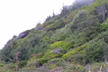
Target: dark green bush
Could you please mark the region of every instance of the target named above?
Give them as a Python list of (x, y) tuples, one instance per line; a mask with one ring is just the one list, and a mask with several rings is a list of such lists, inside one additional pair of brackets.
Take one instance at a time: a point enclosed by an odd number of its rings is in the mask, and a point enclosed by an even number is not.
[(62, 57), (63, 54), (61, 53), (58, 54), (57, 55), (56, 53), (55, 58), (58, 58)]
[(93, 42), (95, 43), (91, 44), (90, 45), (86, 50), (86, 54), (85, 52), (86, 55), (85, 60), (86, 58), (86, 63), (94, 62), (98, 62), (103, 60), (102, 56), (103, 57), (104, 56), (104, 52), (103, 48), (104, 42), (103, 42), (97, 41), (99, 42)]
[(66, 72), (86, 72), (86, 68), (80, 65), (70, 65), (70, 67), (69, 65), (65, 71)]
[(98, 16), (93, 15), (95, 16), (93, 16), (88, 13), (88, 11), (82, 10), (84, 11), (80, 11), (76, 16), (73, 21), (73, 25), (72, 26), (71, 25), (73, 32), (75, 28), (75, 32), (77, 29), (77, 32), (85, 31), (92, 27), (98, 26), (100, 24), (99, 21)]
[(74, 44), (72, 42), (68, 42), (62, 46), (64, 48), (62, 49), (68, 50), (74, 47)]
[(0, 67), (2, 67), (6, 64), (1, 63), (0, 62)]
[(108, 24), (104, 24), (100, 25), (100, 32), (107, 31), (108, 29)]
[(60, 66), (64, 67), (65, 66), (64, 61), (65, 63), (65, 60), (61, 58), (53, 58), (55, 59), (51, 59), (48, 63), (49, 64), (56, 64), (56, 66)]
[(108, 36), (106, 36), (105, 35), (104, 40), (108, 45)]
[(53, 30), (51, 31), (56, 30), (58, 30), (56, 29), (61, 28), (65, 26), (64, 22), (61, 20), (55, 22), (54, 23), (49, 25), (45, 27), (45, 30), (48, 31)]
[(70, 62), (78, 63), (83, 64), (82, 60), (83, 60), (85, 56), (86, 55), (82, 54), (78, 53), (80, 54), (75, 54), (67, 58), (66, 60)]
[(52, 21), (53, 20), (46, 22), (45, 21), (44, 26), (45, 26), (55, 23)]
[(21, 61), (19, 64), (19, 68), (20, 68), (24, 67), (27, 63), (27, 61)]
[(41, 64), (47, 63), (49, 60), (49, 58), (40, 58), (39, 61)]

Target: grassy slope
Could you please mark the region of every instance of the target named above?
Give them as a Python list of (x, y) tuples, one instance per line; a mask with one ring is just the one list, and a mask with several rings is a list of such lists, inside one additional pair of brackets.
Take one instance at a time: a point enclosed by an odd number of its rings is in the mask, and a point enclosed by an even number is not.
[[(107, 1), (98, 1), (88, 6), (83, 7), (77, 10), (70, 12), (67, 15), (66, 13), (67, 18), (56, 16), (51, 20), (37, 27), (40, 27), (45, 26), (44, 31), (39, 31), (32, 29), (30, 34), (26, 37), (23, 39), (12, 39), (10, 43), (5, 47), (1, 50), (0, 54), (1, 59), (8, 62), (8, 64), (7, 65), (4, 61), (0, 62), (0, 71), (3, 72), (15, 72), (15, 68), (16, 64), (14, 60), (13, 62), (13, 58), (15, 57), (14, 53), (17, 52), (21, 52), (21, 55), (19, 55), (20, 65), (21, 66), (20, 70), (31, 71), (33, 71), (34, 67), (34, 61), (37, 65), (37, 70), (38, 72), (42, 70), (42, 68), (40, 68), (44, 66), (47, 67), (43, 70), (47, 72), (48, 72), (47, 69), (50, 70), (59, 67), (63, 67), (63, 72), (86, 72), (90, 69), (89, 68), (94, 72), (96, 72), (100, 69), (101, 65), (102, 67), (103, 72), (104, 72), (108, 65), (103, 61), (107, 60), (107, 58), (108, 52), (107, 54), (108, 47), (107, 43), (108, 37), (108, 19), (104, 22), (101, 24), (99, 20), (100, 15), (95, 15), (97, 8), (98, 7), (104, 3), (108, 3)], [(56, 48), (60, 48), (62, 49), (60, 53), (56, 54), (54, 54)], [(38, 56), (31, 57), (32, 54), (38, 54)], [(42, 65), (41, 67), (38, 67), (38, 65)], [(25, 62), (27, 62), (28, 63), (24, 65)], [(104, 63), (99, 63), (102, 62)]]

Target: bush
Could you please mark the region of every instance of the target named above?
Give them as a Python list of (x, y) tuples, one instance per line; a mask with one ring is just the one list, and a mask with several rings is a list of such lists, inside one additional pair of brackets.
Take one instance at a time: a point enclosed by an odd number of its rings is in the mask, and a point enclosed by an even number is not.
[(69, 50), (69, 49), (74, 47), (74, 44), (72, 42), (68, 42), (62, 46), (64, 48), (62, 49), (68, 50)]
[(58, 54), (53, 57), (58, 58), (62, 57), (62, 55), (64, 54), (60, 53)]
[(47, 26), (54, 23), (52, 20), (50, 21), (46, 22), (45, 21), (44, 26)]
[(68, 68), (64, 71), (67, 72), (86, 72), (86, 68), (82, 67), (84, 66), (78, 65), (70, 65), (72, 66), (68, 66)]
[(19, 64), (19, 68), (20, 68), (24, 67), (27, 63), (27, 61), (21, 61)]
[(48, 65), (55, 64), (56, 66), (60, 66), (64, 67), (65, 66), (64, 61), (65, 63), (65, 60), (61, 58), (53, 58), (55, 59), (51, 59), (48, 63)]
[(86, 48), (87, 48), (87, 47), (86, 43), (85, 45), (83, 45), (79, 47), (76, 47), (78, 48), (71, 50), (73, 51), (70, 51), (63, 55), (64, 60), (65, 59), (69, 59), (67, 58), (72, 57), (77, 53), (81, 53), (79, 54), (83, 53), (82, 54), (84, 53)]
[(30, 60), (34, 60), (40, 58), (41, 58), (45, 55), (42, 53), (40, 53), (36, 56), (34, 56), (30, 58)]
[(54, 43), (49, 46), (54, 49), (55, 48), (63, 47), (62, 46), (66, 43), (63, 41), (58, 41)]
[(83, 21), (87, 19), (86, 18), (89, 14), (87, 11), (83, 10), (84, 11), (80, 11), (76, 16), (73, 21), (74, 24), (78, 24), (78, 23)]
[(100, 24), (99, 21), (98, 16), (93, 15), (95, 16), (93, 16), (88, 13), (88, 11), (82, 10), (84, 11), (80, 11), (76, 16), (72, 22), (73, 22), (72, 28), (73, 32), (75, 30), (76, 32), (76, 29), (78, 33), (82, 31), (88, 30), (89, 28), (97, 26)]
[(97, 42), (95, 43), (90, 45), (89, 48), (86, 49), (86, 61), (87, 63), (92, 62), (97, 62), (102, 61), (103, 53), (103, 49), (102, 51), (103, 45), (103, 43), (101, 42)]
[(39, 61), (41, 64), (47, 63), (49, 60), (48, 58), (40, 58)]
[(53, 30), (52, 31), (59, 29), (57, 28), (61, 28), (65, 26), (64, 22), (62, 20), (58, 20), (60, 21), (57, 21), (52, 24), (46, 26), (45, 29), (47, 31)]
[(16, 70), (16, 63), (11, 63), (10, 67), (9, 65), (9, 69), (10, 69), (14, 71)]
[(3, 67), (5, 64), (0, 63), (0, 67)]
[(105, 43), (107, 43), (108, 45), (108, 36), (105, 36), (104, 39)]

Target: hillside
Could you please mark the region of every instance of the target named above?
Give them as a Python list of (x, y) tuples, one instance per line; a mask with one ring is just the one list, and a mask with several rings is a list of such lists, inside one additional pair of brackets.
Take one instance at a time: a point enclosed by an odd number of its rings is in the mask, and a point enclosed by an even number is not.
[(81, 0), (76, 0), (72, 5), (68, 6), (63, 6), (61, 13), (57, 15), (53, 14), (53, 16), (48, 16), (43, 24), (38, 23), (36, 27), (30, 30), (27, 30), (20, 33), (18, 37), (17, 36), (13, 36), (13, 38), (7, 42), (4, 48), (0, 50), (0, 72), (17, 72), (15, 71), (22, 72), (71, 72), (90, 72), (88, 71), (95, 72), (101, 71), (104, 72), (108, 72), (108, 0), (95, 0), (97, 1), (91, 0), (85, 0), (79, 1)]

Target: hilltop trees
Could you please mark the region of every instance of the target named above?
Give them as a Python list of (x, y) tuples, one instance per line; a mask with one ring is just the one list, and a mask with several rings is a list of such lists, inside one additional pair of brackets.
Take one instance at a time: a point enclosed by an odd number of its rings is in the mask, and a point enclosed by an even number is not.
[(68, 6), (64, 6), (64, 3), (60, 14), (61, 18), (62, 17), (66, 15), (68, 12), (69, 14), (69, 11)]

